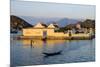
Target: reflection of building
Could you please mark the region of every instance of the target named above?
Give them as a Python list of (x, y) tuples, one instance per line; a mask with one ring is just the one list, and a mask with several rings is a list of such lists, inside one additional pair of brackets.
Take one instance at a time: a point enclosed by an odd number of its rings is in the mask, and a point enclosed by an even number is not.
[[(45, 41), (39, 40), (33, 40), (35, 39), (31, 40), (27, 39), (29, 40), (22, 40), (23, 45), (26, 46), (30, 46), (31, 44), (35, 47), (38, 47), (36, 46), (40, 47), (44, 46), (42, 45), (46, 43), (46, 45), (50, 45), (49, 46), (61, 44), (65, 42), (69, 42), (70, 41), (62, 40), (48, 40), (44, 42)], [(32, 42), (31, 43), (31, 41), (32, 41)]]
[(26, 47), (32, 46), (36, 48), (42, 48), (43, 46), (43, 41), (41, 40), (22, 40), (23, 46)]

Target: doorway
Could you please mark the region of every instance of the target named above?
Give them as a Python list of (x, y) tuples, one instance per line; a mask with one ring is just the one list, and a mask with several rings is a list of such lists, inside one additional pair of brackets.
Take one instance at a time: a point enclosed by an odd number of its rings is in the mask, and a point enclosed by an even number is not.
[(47, 36), (47, 31), (43, 31), (43, 38), (46, 38)]

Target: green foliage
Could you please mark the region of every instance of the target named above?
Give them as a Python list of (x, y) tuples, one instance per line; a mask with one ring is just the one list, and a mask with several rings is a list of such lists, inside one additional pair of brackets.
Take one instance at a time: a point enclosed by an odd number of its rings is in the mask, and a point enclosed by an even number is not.
[(95, 20), (92, 20), (88, 19), (86, 20), (81, 23), (80, 23), (83, 28), (93, 28), (94, 30), (95, 26)]
[(82, 22), (83, 21), (78, 22), (74, 24), (70, 24), (66, 26), (59, 29), (58, 31), (63, 32), (67, 30), (70, 30), (74, 28), (75, 30), (76, 28), (76, 24), (80, 24), (82, 28), (88, 28), (86, 29), (93, 28), (94, 31), (95, 29), (95, 20), (87, 19), (86, 20)]
[(66, 27), (62, 27), (57, 30), (54, 31), (56, 32), (64, 32), (68, 29), (64, 28)]
[(73, 30), (71, 29), (75, 28), (75, 24), (70, 24), (64, 27), (68, 30)]

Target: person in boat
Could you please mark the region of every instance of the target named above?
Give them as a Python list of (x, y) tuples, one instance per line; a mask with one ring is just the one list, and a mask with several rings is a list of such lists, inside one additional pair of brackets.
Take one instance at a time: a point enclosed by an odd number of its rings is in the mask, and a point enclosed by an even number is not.
[(35, 42), (32, 40), (31, 41), (31, 45), (30, 43), (31, 48), (34, 48), (32, 44)]

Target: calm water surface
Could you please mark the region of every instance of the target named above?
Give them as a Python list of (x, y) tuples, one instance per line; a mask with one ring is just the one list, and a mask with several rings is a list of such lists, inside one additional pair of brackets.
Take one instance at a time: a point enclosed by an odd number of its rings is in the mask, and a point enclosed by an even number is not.
[[(93, 40), (70, 40), (72, 41), (66, 40), (49, 40), (45, 41), (39, 40), (15, 40), (11, 39), (11, 66), (19, 66), (30, 65), (51, 64), (67, 63), (83, 62), (94, 61), (95, 61), (95, 42), (94, 38)], [(61, 54), (56, 55), (52, 56), (45, 57), (44, 53), (43, 55), (44, 51), (46, 53), (51, 53), (60, 52), (58, 51), (62, 51)]]

